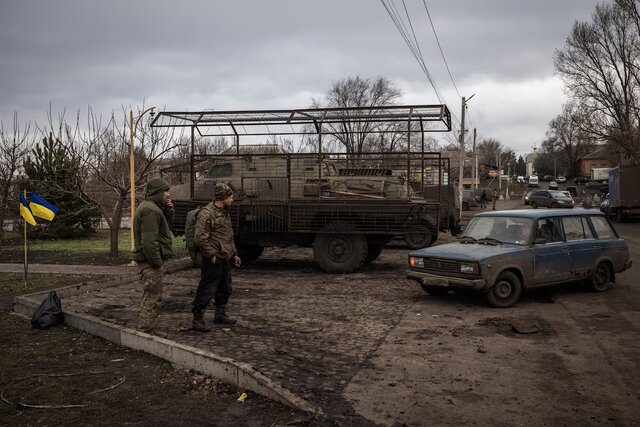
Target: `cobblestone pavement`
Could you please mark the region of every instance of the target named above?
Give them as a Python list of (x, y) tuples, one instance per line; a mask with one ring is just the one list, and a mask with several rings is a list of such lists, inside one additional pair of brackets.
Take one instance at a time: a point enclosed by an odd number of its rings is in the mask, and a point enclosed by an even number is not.
[[(297, 250), (268, 250), (255, 265), (234, 271), (233, 294), (230, 301), (230, 313), (238, 319), (238, 324), (231, 327), (214, 327), (212, 332), (204, 334), (187, 329), (192, 319), (190, 309), (199, 277), (199, 269), (190, 269), (166, 276), (165, 294), (160, 319), (153, 333), (180, 343), (199, 348), (252, 365), (256, 369), (299, 396), (335, 415), (351, 411), (351, 406), (342, 400), (341, 391), (355, 374), (367, 364), (367, 360), (401, 318), (408, 301), (416, 297), (415, 286), (405, 280), (402, 268), (408, 251), (404, 249), (385, 249), (380, 258), (360, 273), (345, 275), (328, 275), (319, 270), (312, 261), (311, 250), (303, 248)], [(141, 292), (140, 282), (124, 285), (63, 300), (64, 308), (93, 315), (118, 325), (135, 327)]]

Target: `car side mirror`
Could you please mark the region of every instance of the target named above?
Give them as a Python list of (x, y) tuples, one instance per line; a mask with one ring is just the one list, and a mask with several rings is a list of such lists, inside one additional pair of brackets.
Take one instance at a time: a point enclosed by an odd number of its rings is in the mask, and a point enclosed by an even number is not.
[(534, 244), (538, 245), (539, 244), (546, 244), (547, 242), (548, 241), (544, 238), (540, 237), (534, 239)]

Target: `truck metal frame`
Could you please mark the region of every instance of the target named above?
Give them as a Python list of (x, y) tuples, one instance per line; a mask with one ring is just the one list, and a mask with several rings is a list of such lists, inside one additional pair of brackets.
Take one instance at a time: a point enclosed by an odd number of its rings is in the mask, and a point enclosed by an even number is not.
[[(441, 223), (439, 202), (448, 185), (449, 160), (436, 153), (424, 152), (424, 137), (426, 132), (451, 130), (450, 113), (445, 105), (405, 106), (327, 109), (238, 111), (162, 112), (155, 117), (151, 127), (189, 127), (191, 131), (190, 183), (171, 189), (176, 213), (173, 225), (178, 234), (183, 233), (187, 211), (212, 200), (215, 182), (225, 182), (233, 188), (235, 201), (230, 210), (239, 251), (247, 261), (255, 260), (266, 246), (313, 246), (315, 259), (324, 270), (335, 273), (349, 273), (378, 258), (385, 244), (395, 237), (403, 235), (412, 248), (428, 246), (434, 241)], [(324, 151), (323, 147), (333, 142), (374, 136), (404, 139), (409, 150), (382, 152)], [(295, 136), (299, 147), (305, 145), (308, 151), (299, 153), (276, 152), (240, 144), (240, 137)], [(201, 136), (234, 137), (235, 145), (224, 153), (200, 155), (192, 154), (196, 131)], [(196, 178), (196, 165), (207, 164), (207, 173)], [(429, 189), (428, 201), (423, 195)]]

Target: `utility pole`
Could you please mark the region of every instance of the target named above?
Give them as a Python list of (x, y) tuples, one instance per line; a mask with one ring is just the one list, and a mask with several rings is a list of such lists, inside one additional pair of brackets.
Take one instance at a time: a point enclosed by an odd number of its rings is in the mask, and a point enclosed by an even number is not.
[(477, 135), (476, 128), (474, 128), (473, 139), (473, 144), (474, 166), (474, 172), (473, 176), (474, 182), (474, 188), (477, 189), (478, 187), (478, 158), (476, 148), (476, 137)]
[(459, 186), (458, 184), (459, 193), (458, 197), (459, 201), (459, 212), (460, 218), (462, 218), (463, 180), (464, 154), (464, 145), (465, 123), (465, 119), (466, 101), (463, 95), (461, 105), (461, 119), (460, 142), (460, 152), (459, 179)]
[(499, 190), (501, 190), (501, 175), (502, 175), (500, 167), (501, 167), (500, 158), (500, 151), (498, 151), (497, 160), (497, 172), (498, 172), (497, 176), (498, 176)]

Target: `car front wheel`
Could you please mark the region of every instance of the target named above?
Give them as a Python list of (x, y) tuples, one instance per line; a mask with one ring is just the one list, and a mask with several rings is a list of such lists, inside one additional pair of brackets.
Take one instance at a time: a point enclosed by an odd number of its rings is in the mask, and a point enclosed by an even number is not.
[(593, 291), (600, 292), (606, 291), (610, 283), (610, 268), (607, 263), (601, 262), (597, 266), (592, 276), (589, 280), (590, 287)]
[(535, 201), (531, 201), (530, 204), (530, 205), (533, 209), (537, 209), (538, 206), (536, 202)]
[(499, 275), (496, 281), (487, 294), (487, 300), (492, 307), (499, 308), (505, 308), (510, 307), (518, 301), (522, 292), (522, 285), (520, 280), (514, 273), (506, 271)]

